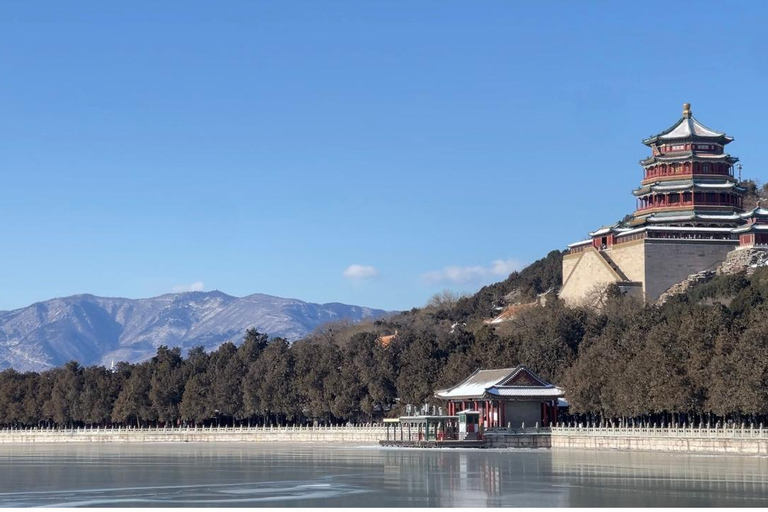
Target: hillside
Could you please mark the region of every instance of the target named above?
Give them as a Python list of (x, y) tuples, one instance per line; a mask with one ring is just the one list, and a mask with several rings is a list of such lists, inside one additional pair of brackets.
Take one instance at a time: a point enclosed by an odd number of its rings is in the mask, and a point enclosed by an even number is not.
[[(646, 305), (609, 288), (601, 309), (569, 308), (554, 296), (523, 309), (511, 320), (498, 324), (486, 324), (489, 314), (513, 300), (527, 301), (557, 285), (560, 253), (555, 252), (503, 281), (461, 300), (431, 300), (430, 305), (376, 320), (350, 324), (330, 322), (294, 344), (250, 330), (240, 347), (228, 342), (211, 352), (196, 347), (184, 359), (180, 350), (159, 346), (151, 359), (137, 364), (119, 364), (114, 373), (95, 366), (85, 368), (73, 362), (41, 374), (0, 371), (0, 425), (161, 424), (189, 421), (196, 424), (257, 422), (364, 421), (401, 413), (405, 404), (435, 403), (434, 390), (454, 384), (477, 368), (500, 368), (524, 364), (539, 375), (564, 387), (571, 410), (580, 420), (634, 418), (657, 422), (768, 421), (768, 267), (754, 268), (752, 274), (717, 275), (707, 282), (699, 283), (661, 305)], [(108, 324), (112, 313), (86, 317)], [(177, 327), (176, 322), (158, 322), (168, 333)], [(196, 308), (182, 309), (189, 318)], [(379, 340), (389, 334), (386, 346)], [(78, 311), (88, 310), (87, 300)]]

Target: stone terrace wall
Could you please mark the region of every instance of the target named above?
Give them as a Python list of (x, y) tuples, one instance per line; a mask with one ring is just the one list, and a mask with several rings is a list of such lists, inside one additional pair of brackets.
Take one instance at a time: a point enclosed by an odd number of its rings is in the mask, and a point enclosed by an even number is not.
[(125, 429), (121, 428), (105, 429), (94, 428), (54, 430), (39, 429), (25, 430), (0, 430), (0, 444), (13, 443), (141, 443), (168, 442), (278, 442), (301, 443), (348, 443), (375, 444), (385, 437), (385, 427), (378, 425), (361, 426), (307, 427), (179, 428)]
[(583, 449), (653, 451), (741, 455), (759, 455), (768, 456), (768, 431), (762, 428), (728, 428), (706, 429), (678, 428), (620, 428), (555, 427), (551, 428), (551, 445), (553, 449)]

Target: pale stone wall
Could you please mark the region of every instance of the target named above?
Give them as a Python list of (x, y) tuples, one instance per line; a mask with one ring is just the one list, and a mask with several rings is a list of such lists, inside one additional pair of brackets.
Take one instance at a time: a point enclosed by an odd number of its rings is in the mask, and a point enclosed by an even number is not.
[(630, 281), (644, 282), (646, 273), (645, 266), (645, 246), (643, 239), (625, 243), (626, 244), (614, 245), (611, 249), (607, 249), (607, 253), (614, 262), (621, 270)]
[[(578, 305), (582, 303), (587, 295), (592, 291), (616, 282), (620, 280), (610, 267), (594, 248), (590, 248), (573, 256), (579, 256), (569, 277), (565, 281), (558, 296), (570, 305)], [(565, 257), (564, 259), (564, 271), (565, 269)]]
[(220, 428), (206, 429), (202, 428), (150, 429), (82, 429), (60, 430), (10, 430), (0, 431), (0, 444), (11, 443), (145, 443), (168, 442), (278, 442), (301, 443), (345, 443), (376, 444), (387, 436), (384, 426), (360, 426), (358, 427), (329, 427), (307, 428), (292, 427), (240, 428)]
[(655, 300), (670, 287), (688, 278), (689, 275), (706, 270), (715, 270), (719, 264), (725, 260), (729, 251), (733, 249), (737, 241), (729, 242), (714, 240), (679, 240), (645, 239), (645, 286), (646, 298), (649, 302)]
[(567, 254), (563, 256), (562, 265), (562, 275), (563, 283), (567, 282), (572, 272), (575, 268), (578, 262), (582, 255), (582, 253), (578, 253), (574, 254)]
[[(522, 431), (499, 429), (485, 433), (488, 448), (550, 448), (554, 450), (567, 449), (652, 451), (768, 456), (768, 429), (678, 429), (674, 428), (654, 429), (556, 427), (551, 429), (526, 428)], [(174, 429), (105, 429), (45, 430), (12, 430), (0, 431), (0, 444), (15, 443), (145, 443), (170, 442), (236, 442), (251, 443), (274, 442), (330, 444), (337, 443), (373, 445), (387, 436), (385, 426), (368, 426), (303, 428), (280, 427), (268, 428)]]
[(673, 433), (653, 432), (640, 433), (612, 432), (608, 429), (585, 429), (580, 432), (567, 428), (553, 428), (551, 438), (551, 446), (553, 450), (564, 449), (646, 451), (747, 455), (768, 455), (768, 439), (763, 432), (745, 430), (741, 437), (737, 429), (732, 435), (722, 435), (728, 432), (714, 433), (710, 431)]
[[(685, 280), (692, 274), (708, 270), (714, 270), (723, 262), (738, 243), (737, 241), (660, 239), (645, 239), (618, 245), (606, 250), (607, 254), (629, 280), (643, 283), (642, 294), (644, 299), (651, 302), (657, 299), (672, 286)], [(580, 305), (590, 292), (598, 287), (619, 281), (608, 264), (603, 259), (593, 247), (583, 252), (565, 256), (563, 260), (564, 282), (559, 296), (570, 305)]]
[(488, 432), (485, 436), (488, 448), (551, 448), (551, 436), (549, 433), (515, 434), (512, 435), (500, 433), (492, 433)]

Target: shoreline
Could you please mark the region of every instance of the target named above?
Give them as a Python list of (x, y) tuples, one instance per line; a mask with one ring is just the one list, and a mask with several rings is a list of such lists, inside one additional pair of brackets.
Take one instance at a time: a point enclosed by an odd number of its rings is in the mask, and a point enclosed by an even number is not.
[[(710, 455), (768, 456), (768, 431), (763, 429), (745, 428), (716, 429), (663, 428), (559, 427), (532, 433), (520, 433), (512, 431), (490, 431), (486, 433), (487, 446), (480, 448), (465, 448), (475, 450), (571, 450), (674, 453)], [(380, 447), (379, 441), (386, 438), (386, 428), (378, 425), (348, 426), (296, 427), (153, 428), (142, 429), (122, 428), (113, 429), (99, 428), (84, 428), (64, 430), (0, 430), (0, 445), (59, 444), (186, 444), (231, 443), (251, 444), (274, 443), (304, 445)]]

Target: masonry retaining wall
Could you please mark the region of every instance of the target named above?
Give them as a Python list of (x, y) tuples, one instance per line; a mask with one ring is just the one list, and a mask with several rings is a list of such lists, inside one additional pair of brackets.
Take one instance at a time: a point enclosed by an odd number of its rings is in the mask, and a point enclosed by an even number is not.
[(612, 428), (556, 427), (551, 429), (551, 448), (558, 449), (617, 450), (648, 451), (748, 455), (768, 455), (768, 431), (761, 428), (726, 428), (704, 429), (678, 428)]
[[(488, 431), (485, 436), (488, 448), (532, 448), (651, 451), (768, 456), (768, 428), (718, 428), (710, 429), (664, 428), (554, 427), (550, 429), (527, 429)], [(373, 445), (387, 436), (385, 427), (378, 425), (365, 426), (203, 428), (131, 429), (0, 430), (0, 444), (47, 443), (146, 443), (169, 442), (276, 442), (332, 444), (337, 443)]]

